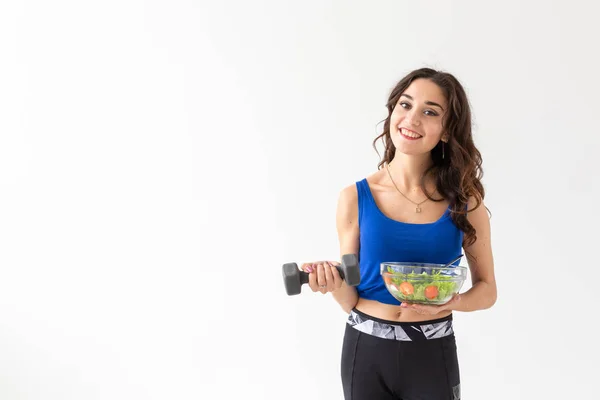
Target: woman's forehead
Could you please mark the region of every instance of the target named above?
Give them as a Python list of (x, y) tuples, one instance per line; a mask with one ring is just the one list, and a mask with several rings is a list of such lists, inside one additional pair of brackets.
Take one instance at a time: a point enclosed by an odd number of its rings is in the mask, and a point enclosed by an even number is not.
[(412, 100), (420, 102), (425, 102), (429, 101), (437, 103), (444, 105), (446, 103), (446, 99), (444, 94), (439, 86), (433, 82), (427, 79), (418, 79), (413, 81), (409, 86), (402, 94), (408, 95)]

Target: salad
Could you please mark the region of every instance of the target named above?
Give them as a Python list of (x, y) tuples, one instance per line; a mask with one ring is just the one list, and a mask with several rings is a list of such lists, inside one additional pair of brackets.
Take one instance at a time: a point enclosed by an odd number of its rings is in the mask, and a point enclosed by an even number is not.
[(382, 274), (386, 285), (391, 294), (400, 301), (412, 302), (426, 304), (442, 304), (448, 301), (454, 294), (458, 292), (464, 280), (463, 277), (444, 274), (439, 271), (435, 271), (430, 274), (424, 271), (420, 274), (413, 272), (404, 274), (400, 274), (388, 267), (388, 271), (383, 271)]

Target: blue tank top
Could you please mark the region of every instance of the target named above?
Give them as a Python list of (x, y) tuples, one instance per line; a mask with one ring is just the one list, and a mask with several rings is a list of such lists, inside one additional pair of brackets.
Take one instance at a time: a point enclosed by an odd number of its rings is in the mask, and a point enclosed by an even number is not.
[(358, 215), (360, 234), (359, 262), (361, 277), (361, 282), (357, 287), (358, 296), (365, 299), (374, 300), (387, 304), (399, 305), (400, 301), (394, 298), (386, 288), (380, 273), (380, 263), (387, 262), (447, 263), (461, 254), (463, 236), (463, 232), (456, 226), (451, 218), (449, 207), (436, 222), (422, 224), (406, 223), (394, 220), (387, 216), (377, 207), (366, 178), (356, 183), (358, 194)]

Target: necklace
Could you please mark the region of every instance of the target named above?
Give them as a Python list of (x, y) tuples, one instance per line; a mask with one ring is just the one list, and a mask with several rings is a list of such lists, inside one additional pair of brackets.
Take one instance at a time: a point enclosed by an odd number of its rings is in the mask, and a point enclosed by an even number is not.
[(393, 179), (389, 168), (389, 164), (386, 164), (386, 168), (388, 172), (388, 174), (394, 186), (399, 193), (408, 200), (412, 203), (416, 205), (416, 209), (415, 212), (420, 214), (421, 210), (421, 209), (420, 205), (430, 199), (427, 198), (420, 203), (416, 203), (409, 198), (400, 191)]

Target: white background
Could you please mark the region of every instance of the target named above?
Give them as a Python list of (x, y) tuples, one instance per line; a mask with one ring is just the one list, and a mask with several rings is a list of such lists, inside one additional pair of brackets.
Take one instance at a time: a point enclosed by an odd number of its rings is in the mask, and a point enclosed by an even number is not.
[(598, 119), (599, 111), (598, 6), (590, 1), (428, 1), (92, 1), (3, 1), (0, 7), (0, 400), (133, 399), (342, 399), (339, 365), (345, 315), (332, 298), (305, 290), (301, 296), (286, 297), (281, 278), (282, 263), (339, 258), (334, 214), (339, 190), (374, 172), (379, 159), (371, 144), (386, 114), (384, 106), (391, 87), (411, 69), (428, 66), (450, 71), (464, 84), (473, 107), (475, 140), (484, 157), (486, 204), (490, 208), (499, 297), (493, 309), (472, 313), (454, 313), (464, 399), (541, 399), (592, 398), (597, 391), (598, 333), (592, 327), (597, 317), (598, 222)]

